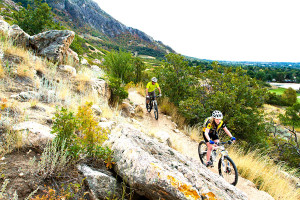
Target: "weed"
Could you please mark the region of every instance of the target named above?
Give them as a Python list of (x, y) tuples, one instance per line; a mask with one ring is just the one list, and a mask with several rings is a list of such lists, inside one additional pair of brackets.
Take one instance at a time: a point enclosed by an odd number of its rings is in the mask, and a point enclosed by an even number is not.
[(62, 140), (54, 139), (52, 142), (47, 144), (45, 149), (41, 156), (40, 160), (38, 164), (38, 174), (45, 179), (48, 178), (52, 177), (59, 173), (64, 171), (69, 161), (67, 148), (66, 145), (66, 140)]

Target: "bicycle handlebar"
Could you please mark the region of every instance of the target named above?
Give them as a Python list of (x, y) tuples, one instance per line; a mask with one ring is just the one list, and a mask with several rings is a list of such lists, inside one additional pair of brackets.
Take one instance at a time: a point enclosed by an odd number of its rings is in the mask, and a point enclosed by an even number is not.
[(230, 140), (226, 142), (220, 142), (215, 144), (219, 146), (220, 146), (220, 143), (222, 145), (227, 144), (231, 145), (233, 142)]

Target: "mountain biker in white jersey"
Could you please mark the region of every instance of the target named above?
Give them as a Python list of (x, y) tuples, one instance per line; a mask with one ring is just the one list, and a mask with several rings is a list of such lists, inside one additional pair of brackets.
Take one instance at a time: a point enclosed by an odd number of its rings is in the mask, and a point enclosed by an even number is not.
[(154, 77), (150, 80), (152, 81), (150, 83), (149, 81), (146, 87), (146, 108), (149, 109), (147, 105), (148, 105), (150, 101), (150, 97), (154, 97), (155, 95), (155, 89), (157, 88), (159, 91), (159, 96), (161, 96), (161, 90), (158, 83), (157, 84), (157, 79), (158, 78)]
[(212, 165), (213, 164), (210, 160), (211, 150), (212, 152), (213, 145), (219, 142), (218, 131), (222, 128), (225, 132), (231, 139), (233, 141), (237, 140), (235, 139), (237, 138), (233, 137), (229, 130), (227, 128), (225, 124), (222, 120), (223, 119), (223, 115), (220, 111), (216, 110), (214, 112), (213, 110), (212, 116), (207, 118), (204, 123), (203, 128), (203, 136), (205, 141), (207, 145), (207, 152), (206, 157), (207, 155), (207, 161), (206, 165), (207, 167)]

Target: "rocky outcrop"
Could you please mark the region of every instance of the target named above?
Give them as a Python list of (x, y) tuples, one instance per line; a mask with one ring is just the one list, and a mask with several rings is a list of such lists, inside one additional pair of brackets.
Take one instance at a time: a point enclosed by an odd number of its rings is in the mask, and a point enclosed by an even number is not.
[(36, 51), (38, 55), (45, 57), (54, 62), (64, 63), (63, 62), (64, 58), (66, 58), (70, 55), (67, 54), (69, 47), (71, 44), (76, 34), (72, 31), (66, 30), (59, 31), (61, 30), (51, 30), (53, 31), (49, 31), (38, 34), (30, 37), (30, 47)]
[(72, 31), (66, 30), (53, 30), (41, 33), (31, 36), (22, 30), (19, 26), (15, 25), (10, 26), (6, 21), (0, 20), (0, 33), (2, 32), (8, 34), (8, 37), (12, 39), (18, 45), (29, 48), (35, 51), (37, 55), (45, 57), (53, 62), (64, 63), (64, 60), (70, 58), (78, 65), (79, 62), (78, 54), (69, 48), (76, 34)]
[(98, 94), (99, 94), (106, 99), (109, 99), (111, 95), (111, 93), (107, 82), (104, 80), (96, 78), (92, 78), (91, 81), (91, 85), (93, 89), (94, 90), (98, 92)]
[(115, 165), (114, 170), (140, 195), (144, 196), (149, 199), (167, 199), (171, 200), (196, 199), (247, 199), (246, 195), (228, 183), (222, 178), (211, 172), (197, 161), (193, 161), (165, 145), (152, 139), (130, 125), (121, 124), (113, 130), (108, 141), (106, 143), (114, 152)]
[(13, 25), (9, 27), (8, 34), (11, 39), (18, 45), (24, 47), (28, 47), (29, 45), (29, 41), (30, 35), (25, 32), (17, 25)]
[(28, 122), (24, 122), (16, 124), (12, 127), (13, 132), (14, 131), (18, 131), (21, 133), (22, 139), (22, 145), (26, 147), (27, 146), (42, 147), (46, 145), (47, 143), (48, 142), (53, 140), (55, 136), (56, 135), (51, 134), (51, 129), (48, 127), (32, 121), (26, 121)]

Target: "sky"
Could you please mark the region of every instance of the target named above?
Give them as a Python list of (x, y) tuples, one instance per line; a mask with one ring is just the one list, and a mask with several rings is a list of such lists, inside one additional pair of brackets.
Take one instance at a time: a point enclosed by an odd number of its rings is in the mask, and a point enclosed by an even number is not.
[(160, 41), (169, 46), (178, 53), (184, 55), (202, 59), (234, 61), (257, 61), (280, 62), (300, 62), (300, 23), (299, 0), (153, 0), (149, 1), (143, 0), (93, 0), (98, 3), (100, 8), (117, 20), (127, 26), (138, 29), (152, 37), (156, 40)]

